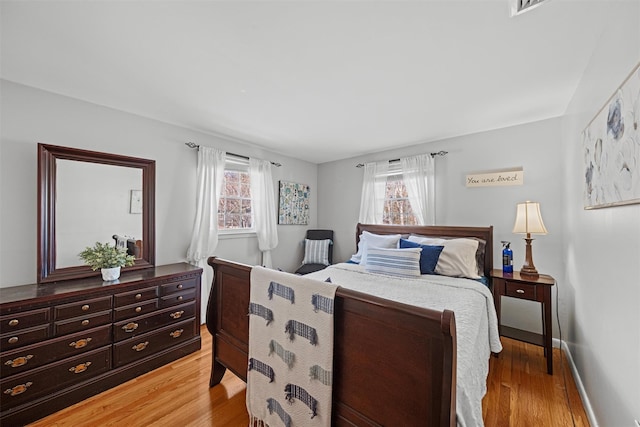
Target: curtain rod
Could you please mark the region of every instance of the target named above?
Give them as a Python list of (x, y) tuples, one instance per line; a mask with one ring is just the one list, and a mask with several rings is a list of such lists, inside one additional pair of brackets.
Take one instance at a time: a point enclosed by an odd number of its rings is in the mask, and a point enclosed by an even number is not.
[[(249, 160), (250, 158), (246, 156), (228, 152), (225, 154), (235, 157), (244, 159)], [(199, 145), (192, 142), (188, 142), (184, 144), (186, 145), (190, 148), (194, 149), (198, 149)], [(282, 165), (283, 164), (271, 161), (270, 162), (271, 164), (277, 167), (281, 167)]]
[[(444, 156), (448, 154), (448, 152), (442, 150), (438, 152), (433, 152), (429, 154), (433, 157), (440, 156)], [(389, 163), (393, 163), (398, 162), (400, 161), (399, 157), (398, 159), (393, 159), (388, 161)], [(364, 164), (362, 163), (358, 164), (357, 163), (356, 167), (360, 168), (364, 167)]]

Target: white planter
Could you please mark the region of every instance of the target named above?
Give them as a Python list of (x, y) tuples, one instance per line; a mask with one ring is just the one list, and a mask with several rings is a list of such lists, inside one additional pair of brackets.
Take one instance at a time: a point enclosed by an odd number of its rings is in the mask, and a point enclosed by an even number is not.
[(120, 277), (121, 267), (115, 267), (113, 268), (103, 268), (101, 269), (102, 277), (104, 281), (111, 281), (116, 280)]

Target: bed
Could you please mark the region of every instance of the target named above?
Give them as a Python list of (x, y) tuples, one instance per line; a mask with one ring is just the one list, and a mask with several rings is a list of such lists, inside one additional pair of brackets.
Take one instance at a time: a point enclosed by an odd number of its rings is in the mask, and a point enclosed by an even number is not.
[[(373, 289), (384, 285), (388, 278), (376, 278), (356, 264), (338, 264), (311, 276), (321, 281), (327, 278), (340, 285), (335, 297), (334, 330), (333, 426), (423, 425), (434, 426), (467, 426), (481, 424), (481, 399), (485, 392), (489, 354), (501, 350), (491, 295), (485, 285), (476, 280), (435, 277), (407, 280), (408, 286), (416, 286), (418, 280), (427, 280), (435, 286), (455, 289), (451, 304), (459, 314), (447, 308), (449, 303), (437, 301), (438, 309), (422, 307), (407, 303), (414, 297), (404, 295), (395, 288), (386, 298), (369, 294), (368, 281)], [(207, 310), (207, 327), (213, 337), (211, 387), (219, 383), (227, 368), (246, 382), (249, 322), (248, 315), (251, 266), (212, 257), (207, 261), (215, 272)], [(358, 224), (356, 228), (356, 248), (363, 232), (385, 235), (395, 234), (455, 238), (474, 238), (486, 242), (480, 263), (484, 277), (488, 277), (493, 265), (493, 227), (413, 226), (391, 226)], [(486, 301), (484, 307), (473, 309), (481, 316), (479, 320), (469, 317), (456, 302), (467, 292), (474, 294), (473, 299)], [(358, 285), (346, 284), (354, 274), (366, 278)], [(480, 342), (481, 351), (468, 344), (469, 339)], [(465, 328), (458, 331), (456, 324), (459, 317)], [(457, 281), (463, 283), (462, 290), (451, 284)]]

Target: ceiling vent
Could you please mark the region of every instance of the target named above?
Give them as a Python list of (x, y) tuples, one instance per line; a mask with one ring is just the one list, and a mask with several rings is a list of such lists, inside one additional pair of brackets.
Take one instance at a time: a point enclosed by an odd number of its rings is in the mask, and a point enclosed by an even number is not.
[(509, 0), (510, 17), (512, 17), (528, 11), (533, 9), (548, 0)]

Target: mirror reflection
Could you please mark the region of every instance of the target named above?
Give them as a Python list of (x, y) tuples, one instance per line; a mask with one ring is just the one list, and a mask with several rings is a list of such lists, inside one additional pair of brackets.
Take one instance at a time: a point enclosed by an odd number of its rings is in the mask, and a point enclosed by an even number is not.
[(59, 159), (56, 162), (57, 175), (56, 190), (56, 269), (66, 267), (77, 266), (80, 262), (77, 254), (88, 246), (93, 246), (96, 242), (116, 244), (125, 247), (130, 241), (134, 246), (129, 252), (139, 258), (140, 252), (135, 250), (135, 242), (142, 242), (142, 171), (136, 168)]

